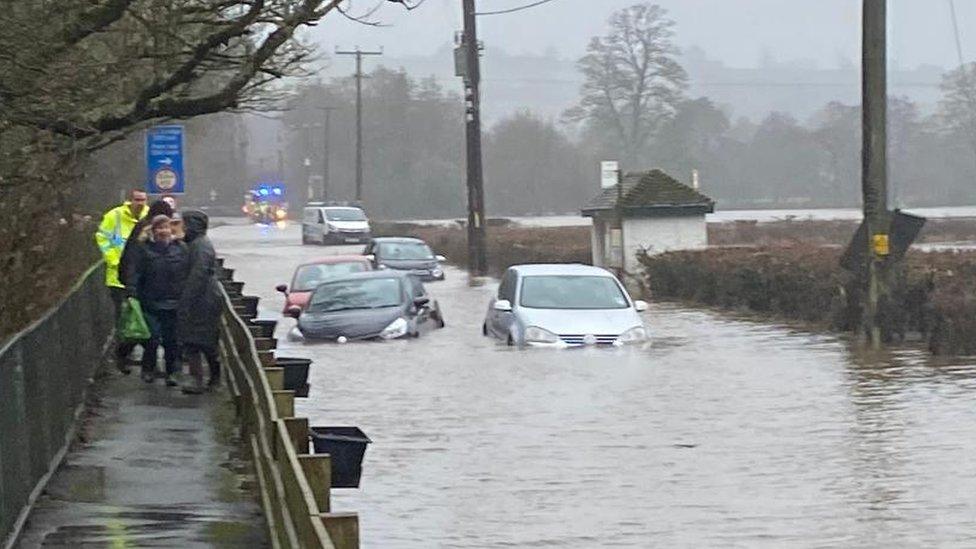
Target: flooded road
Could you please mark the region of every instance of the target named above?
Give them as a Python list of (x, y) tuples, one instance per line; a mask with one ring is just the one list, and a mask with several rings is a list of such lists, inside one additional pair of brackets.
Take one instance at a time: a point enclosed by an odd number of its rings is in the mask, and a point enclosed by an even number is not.
[[(308, 345), (283, 339), (293, 320), (279, 323), (280, 355), (313, 357), (311, 398), (298, 401), (297, 410), (315, 425), (358, 425), (374, 440), (366, 456), (361, 490), (334, 490), (334, 510), (359, 512), (363, 548), (489, 547), (818, 546), (867, 547), (976, 546), (976, 365), (965, 360), (936, 362), (919, 350), (906, 349), (873, 359), (856, 355), (843, 340), (671, 305), (653, 305), (645, 318), (655, 341), (646, 348), (563, 350), (516, 350), (480, 336), (480, 324), (494, 285), (470, 288), (460, 270), (448, 269), (446, 282), (427, 284), (444, 309), (447, 327), (417, 340)], [(262, 317), (278, 318), (283, 301), (273, 285), (289, 281), (295, 264), (323, 255), (360, 250), (301, 246), (297, 227), (282, 231), (235, 225), (214, 230), (213, 241), (249, 294), (262, 296)]]

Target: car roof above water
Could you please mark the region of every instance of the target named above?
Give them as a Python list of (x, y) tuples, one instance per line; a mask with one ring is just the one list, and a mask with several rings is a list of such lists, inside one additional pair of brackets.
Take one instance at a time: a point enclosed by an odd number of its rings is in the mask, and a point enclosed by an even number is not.
[(543, 275), (558, 276), (598, 276), (615, 278), (612, 273), (602, 268), (589, 265), (579, 264), (523, 264), (510, 267), (523, 276), (539, 276)]
[(338, 276), (329, 279), (323, 282), (320, 286), (332, 283), (364, 279), (381, 279), (385, 278), (394, 279), (404, 279), (410, 276), (409, 272), (392, 270), (377, 270), (375, 271), (365, 271)]
[(361, 255), (336, 255), (323, 257), (302, 263), (298, 267), (302, 267), (314, 265), (328, 265), (346, 263), (368, 263), (368, 258)]
[(418, 238), (410, 237), (376, 237), (372, 240), (377, 243), (427, 243), (423, 240)]

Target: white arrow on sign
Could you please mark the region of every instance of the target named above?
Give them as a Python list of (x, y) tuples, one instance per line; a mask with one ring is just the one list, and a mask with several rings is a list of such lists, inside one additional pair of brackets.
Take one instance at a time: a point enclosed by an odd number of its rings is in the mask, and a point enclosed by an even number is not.
[(167, 157), (167, 158), (160, 159), (159, 162), (161, 164), (171, 165), (173, 162), (173, 160)]

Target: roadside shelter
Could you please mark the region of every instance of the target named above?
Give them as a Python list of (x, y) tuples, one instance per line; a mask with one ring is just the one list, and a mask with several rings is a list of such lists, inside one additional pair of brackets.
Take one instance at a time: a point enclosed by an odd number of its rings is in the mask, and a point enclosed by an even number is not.
[(715, 202), (692, 187), (679, 182), (662, 171), (656, 169), (647, 172), (633, 173), (624, 175), (622, 189), (615, 185), (607, 188), (582, 208), (581, 215), (592, 218), (592, 257), (594, 265), (622, 271), (630, 275), (638, 275), (640, 267), (638, 259), (640, 253), (656, 254), (676, 250), (703, 249), (708, 245), (705, 215), (714, 211)]

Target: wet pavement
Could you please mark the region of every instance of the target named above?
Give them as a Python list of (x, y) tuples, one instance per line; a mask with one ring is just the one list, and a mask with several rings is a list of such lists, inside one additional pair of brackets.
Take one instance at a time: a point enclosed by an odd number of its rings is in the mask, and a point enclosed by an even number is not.
[(178, 388), (166, 388), (159, 379), (153, 386), (142, 383), (136, 369), (127, 378), (113, 372), (95, 384), (101, 400), (86, 430), (88, 442), (73, 448), (37, 503), (18, 547), (25, 549), (39, 547), (94, 548), (162, 547), (255, 548), (268, 546), (264, 523), (246, 456), (235, 436), (235, 416), (226, 394), (190, 396), (181, 394)]
[[(518, 350), (482, 337), (479, 329), (494, 284), (470, 288), (462, 272), (449, 268), (447, 282), (427, 284), (444, 309), (447, 327), (416, 340), (338, 344), (293, 344), (282, 339), (294, 321), (279, 323), (279, 355), (313, 357), (311, 398), (298, 401), (297, 414), (310, 417), (312, 425), (358, 425), (375, 441), (366, 453), (362, 489), (333, 491), (334, 510), (359, 512), (364, 548), (492, 547), (882, 547), (976, 546), (976, 363), (969, 359), (935, 360), (919, 349), (904, 348), (880, 355), (860, 355), (844, 339), (712, 312), (656, 303), (644, 317), (655, 339), (650, 346), (613, 349)], [(273, 287), (289, 280), (297, 263), (327, 254), (357, 252), (361, 249), (300, 246), (298, 230), (239, 226), (217, 229), (213, 239), (250, 294), (262, 296), (262, 317), (279, 318), (283, 300)]]

